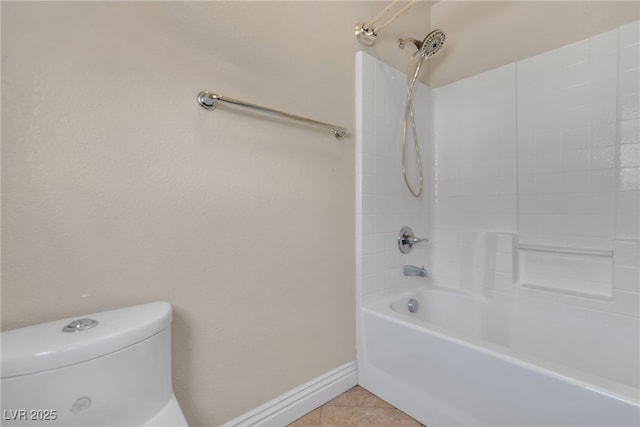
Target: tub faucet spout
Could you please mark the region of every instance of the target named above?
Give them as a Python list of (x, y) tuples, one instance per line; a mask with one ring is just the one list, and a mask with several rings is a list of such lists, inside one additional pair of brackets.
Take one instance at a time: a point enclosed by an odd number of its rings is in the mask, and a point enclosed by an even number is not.
[(428, 277), (428, 273), (424, 267), (420, 267), (409, 265), (404, 265), (403, 268), (403, 272), (405, 276), (411, 276)]

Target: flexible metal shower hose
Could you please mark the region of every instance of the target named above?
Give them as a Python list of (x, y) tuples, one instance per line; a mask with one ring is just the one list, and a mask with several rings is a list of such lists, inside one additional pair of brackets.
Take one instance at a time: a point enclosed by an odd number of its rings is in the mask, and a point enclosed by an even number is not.
[[(407, 69), (407, 97), (403, 122), (402, 151), (402, 168), (404, 180), (407, 187), (411, 194), (415, 197), (419, 197), (423, 190), (423, 179), (422, 166), (419, 147), (412, 102), (413, 93), (416, 81), (423, 63), (424, 57), (419, 49), (417, 50), (410, 59)], [(414, 190), (408, 180), (406, 170), (406, 150), (407, 128), (407, 121), (410, 121), (413, 136), (417, 167), (419, 175), (419, 186), (417, 191)], [(411, 71), (414, 66), (413, 74)]]

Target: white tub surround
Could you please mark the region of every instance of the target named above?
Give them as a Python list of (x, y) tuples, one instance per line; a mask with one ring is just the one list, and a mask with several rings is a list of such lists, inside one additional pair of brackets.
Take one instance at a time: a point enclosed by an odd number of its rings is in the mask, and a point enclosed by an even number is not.
[[(393, 157), (400, 140), (404, 76), (370, 56), (358, 52), (357, 151), (357, 210), (358, 360), (360, 384), (429, 426), (452, 425), (509, 425), (582, 426), (637, 425), (640, 421), (639, 389), (640, 243), (640, 22), (634, 22), (610, 32), (435, 89), (421, 88), (416, 102), (426, 111), (417, 115), (427, 137), (421, 142), (427, 194), (415, 201), (401, 186), (400, 155)], [(395, 248), (395, 234), (404, 224), (431, 241), (406, 256)], [(426, 266), (428, 278), (402, 276), (402, 265)], [(415, 315), (400, 314), (412, 295), (422, 306)]]
[[(357, 278), (359, 289), (365, 300), (371, 300), (397, 292), (399, 286), (409, 290), (417, 281), (405, 278), (402, 273), (402, 264), (424, 265), (430, 244), (415, 245), (410, 254), (403, 255), (398, 251), (397, 236), (402, 226), (410, 226), (417, 236), (428, 238), (430, 199), (433, 172), (429, 165), (433, 162), (432, 91), (420, 82), (416, 84), (413, 99), (413, 105), (424, 172), (425, 190), (421, 198), (414, 198), (405, 187), (402, 174), (402, 120), (405, 107), (406, 91), (406, 78), (404, 74), (363, 52), (357, 52), (356, 57), (356, 76), (358, 92), (356, 130), (356, 218), (356, 242)], [(410, 180), (416, 178), (414, 151), (407, 150), (407, 171)], [(406, 144), (413, 144), (410, 137)]]

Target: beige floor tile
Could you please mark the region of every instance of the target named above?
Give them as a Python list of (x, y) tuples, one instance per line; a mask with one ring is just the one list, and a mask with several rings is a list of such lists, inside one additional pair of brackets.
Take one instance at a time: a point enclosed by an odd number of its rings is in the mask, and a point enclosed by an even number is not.
[(322, 408), (322, 406), (310, 412), (287, 426), (288, 427), (319, 427), (320, 423), (320, 419)]
[(287, 427), (426, 427), (410, 417), (361, 387), (356, 386), (333, 399), (325, 404), (295, 421)]
[(362, 407), (346, 406), (323, 406), (320, 421), (320, 427), (419, 427), (422, 425), (395, 408)]
[(356, 386), (345, 392), (328, 402), (327, 402), (325, 406), (346, 406), (353, 407), (357, 406), (364, 407), (393, 408), (391, 405), (359, 386)]

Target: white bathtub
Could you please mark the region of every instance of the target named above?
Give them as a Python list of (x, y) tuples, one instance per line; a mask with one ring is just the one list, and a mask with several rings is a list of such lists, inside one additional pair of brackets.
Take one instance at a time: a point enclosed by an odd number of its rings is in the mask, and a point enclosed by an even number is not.
[[(362, 339), (359, 354), (359, 382), (363, 386), (430, 427), (458, 425), (494, 426), (640, 426), (639, 380), (640, 348), (638, 318), (563, 306), (546, 301), (497, 295), (488, 300), (440, 288), (431, 287), (420, 292), (406, 294), (365, 307), (361, 314)], [(409, 298), (416, 298), (421, 306), (415, 314), (406, 309)]]

